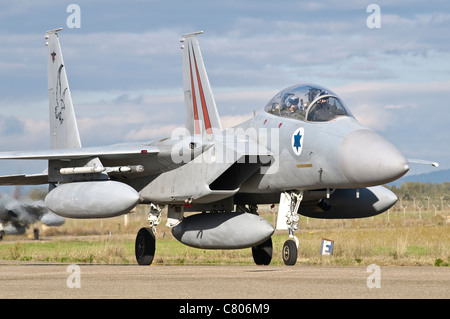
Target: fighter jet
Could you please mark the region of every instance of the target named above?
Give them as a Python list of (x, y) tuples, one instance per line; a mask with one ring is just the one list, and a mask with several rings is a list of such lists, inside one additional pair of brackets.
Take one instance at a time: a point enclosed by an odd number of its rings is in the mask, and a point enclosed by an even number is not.
[(49, 192), (44, 202), (56, 214), (72, 218), (101, 218), (126, 214), (138, 204), (150, 204), (148, 224), (139, 230), (135, 244), (136, 261), (141, 265), (151, 265), (155, 254), (155, 230), (161, 219), (161, 209), (167, 205), (167, 223), (176, 239), (187, 245), (203, 249), (234, 249), (251, 248), (255, 264), (267, 265), (271, 262), (273, 249), (271, 237), (275, 229), (268, 221), (258, 215), (258, 205), (280, 203), (276, 228), (289, 230), (289, 239), (284, 243), (282, 255), (285, 265), (295, 265), (297, 258), (298, 240), (294, 233), (298, 228), (298, 214), (318, 218), (360, 218), (381, 214), (397, 202), (397, 197), (381, 185), (400, 178), (409, 170), (408, 161), (394, 145), (357, 121), (340, 97), (328, 88), (308, 83), (294, 85), (281, 90), (251, 119), (227, 130), (223, 129), (197, 38), (198, 32), (182, 35), (183, 85), (186, 120), (185, 127), (175, 130), (170, 137), (156, 141), (84, 148), (81, 144), (58, 35), (59, 29), (46, 32), (51, 150), (44, 151), (0, 153), (0, 159), (48, 159), (48, 169), (40, 174), (0, 176), (0, 184), (49, 184)]
[[(42, 200), (36, 201), (20, 199), (18, 196), (12, 196), (5, 194), (0, 194), (0, 241), (5, 234), (12, 234), (16, 235), (25, 233), (26, 229), (38, 222), (48, 226), (59, 226), (65, 223), (65, 218), (62, 217), (55, 214), (48, 209)], [(39, 235), (39, 230), (36, 226), (34, 229), (35, 240)]]

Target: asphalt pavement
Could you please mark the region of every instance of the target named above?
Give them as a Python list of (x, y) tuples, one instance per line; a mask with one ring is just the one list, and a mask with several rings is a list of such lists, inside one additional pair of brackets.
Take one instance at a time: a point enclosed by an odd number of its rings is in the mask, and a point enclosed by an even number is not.
[(117, 298), (160, 299), (302, 299), (306, 298), (323, 299), (372, 299), (387, 298), (448, 299), (450, 295), (450, 267), (397, 267), (387, 266), (331, 267), (298, 265), (292, 266), (159, 266), (115, 265), (92, 265), (42, 264), (7, 262), (0, 262), (0, 299), (32, 298), (43, 299), (113, 299)]

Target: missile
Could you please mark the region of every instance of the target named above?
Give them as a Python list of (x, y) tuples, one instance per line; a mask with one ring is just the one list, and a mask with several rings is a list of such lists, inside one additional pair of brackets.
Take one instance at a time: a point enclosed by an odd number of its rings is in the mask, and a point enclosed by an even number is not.
[(109, 174), (112, 173), (140, 173), (144, 172), (144, 167), (141, 165), (132, 165), (130, 166), (105, 167), (92, 167), (88, 166), (82, 167), (68, 167), (60, 169), (60, 174), (64, 175), (77, 174), (90, 174), (101, 173), (105, 171)]
[(261, 217), (253, 214), (245, 213), (230, 212), (228, 213), (203, 213), (189, 216), (185, 218), (176, 226), (172, 229), (172, 233), (177, 240), (186, 245), (197, 248), (206, 249), (238, 249), (256, 246), (265, 241), (273, 234), (274, 228), (268, 221)]
[(60, 174), (64, 175), (73, 174), (87, 174), (100, 173), (106, 170), (104, 167), (70, 167), (66, 168), (61, 168), (60, 170)]
[(45, 203), (50, 210), (61, 216), (71, 218), (101, 218), (112, 217), (127, 213), (139, 203), (140, 197), (137, 191), (126, 184), (109, 180), (104, 181), (99, 181), (77, 182), (63, 184), (50, 191), (45, 199)]

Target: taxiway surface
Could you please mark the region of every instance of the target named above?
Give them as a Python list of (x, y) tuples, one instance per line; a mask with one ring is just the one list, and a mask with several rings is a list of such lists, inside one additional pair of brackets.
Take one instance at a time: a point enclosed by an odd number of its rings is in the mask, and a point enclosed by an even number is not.
[(253, 299), (348, 298), (434, 298), (448, 299), (450, 295), (450, 267), (400, 267), (382, 266), (377, 274), (363, 266), (357, 267), (332, 267), (296, 265), (292, 267), (282, 266), (152, 266), (146, 267), (134, 265), (80, 265), (78, 269), (66, 264), (30, 264), (1, 262), (0, 267), (0, 298), (78, 298), (89, 299), (110, 298), (217, 299), (232, 299), (249, 298)]

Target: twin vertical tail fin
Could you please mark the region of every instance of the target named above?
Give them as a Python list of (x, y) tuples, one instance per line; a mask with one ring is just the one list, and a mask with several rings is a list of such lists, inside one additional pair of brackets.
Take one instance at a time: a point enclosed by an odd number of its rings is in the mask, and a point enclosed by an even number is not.
[(193, 134), (201, 134), (205, 132), (212, 135), (213, 130), (222, 131), (222, 127), (214, 98), (206, 71), (199, 45), (196, 35), (204, 32), (196, 32), (194, 33), (184, 34), (180, 40), (183, 44), (181, 47), (183, 51), (183, 78), (184, 98), (186, 114), (186, 128)]
[[(213, 130), (222, 131), (222, 126), (203, 60), (198, 41), (196, 35), (204, 32), (196, 32), (183, 35), (182, 41), (183, 57), (183, 82), (186, 117), (186, 127), (192, 134), (213, 133)], [(51, 149), (80, 148), (81, 144), (74, 110), (58, 35), (62, 28), (46, 31), (47, 60), (50, 124)]]
[(81, 144), (74, 110), (63, 58), (57, 32), (62, 30), (62, 28), (47, 31), (45, 36), (47, 49), (48, 91), (49, 95), (50, 143), (52, 149), (75, 148), (80, 148)]

